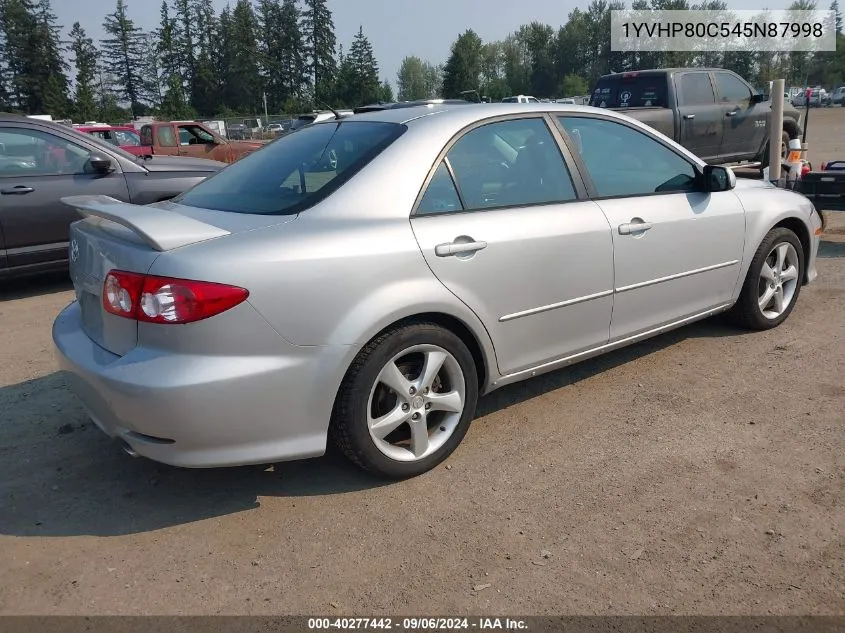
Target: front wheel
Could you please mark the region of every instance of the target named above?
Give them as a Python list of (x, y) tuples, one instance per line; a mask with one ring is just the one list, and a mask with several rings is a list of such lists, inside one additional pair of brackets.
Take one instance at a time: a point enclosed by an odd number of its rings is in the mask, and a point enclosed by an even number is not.
[(420, 474), (433, 468), (452, 453), (464, 437), (474, 415), (478, 394), (477, 374), (472, 355), (462, 340), (450, 331), (430, 322), (395, 326), (366, 345), (353, 362), (338, 393), (330, 429), (334, 442), (357, 465), (380, 476), (398, 479)]
[(805, 263), (803, 248), (799, 239), (791, 230), (784, 228), (775, 228), (768, 233), (760, 245), (751, 263), (738, 300), (732, 311), (733, 318), (741, 326), (757, 330), (764, 330), (774, 328), (786, 320), (796, 304), (801, 289)]

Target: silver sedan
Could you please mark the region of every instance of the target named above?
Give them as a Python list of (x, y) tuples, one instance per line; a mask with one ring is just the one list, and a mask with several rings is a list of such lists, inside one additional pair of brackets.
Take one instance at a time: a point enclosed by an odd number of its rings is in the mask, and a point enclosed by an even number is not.
[(141, 207), (102, 197), (65, 198), (85, 216), (72, 226), (69, 260), (77, 299), (55, 319), (53, 338), (69, 383), (99, 427), (132, 454), (183, 467), (216, 467), (308, 458), (323, 454), (329, 437), (357, 464), (382, 476), (397, 478), (421, 474), (446, 458), (466, 435), (479, 395), (725, 311), (749, 329), (768, 329), (781, 324), (794, 308), (802, 286), (813, 281), (822, 223), (805, 197), (758, 181), (737, 181), (731, 170), (707, 165), (668, 138), (620, 113), (562, 104), (479, 104), (386, 110), (312, 124), (267, 145), (170, 202)]

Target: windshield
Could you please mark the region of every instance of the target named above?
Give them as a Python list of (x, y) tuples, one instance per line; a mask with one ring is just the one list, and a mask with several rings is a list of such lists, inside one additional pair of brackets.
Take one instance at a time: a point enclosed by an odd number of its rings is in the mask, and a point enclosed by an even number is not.
[(189, 206), (213, 210), (254, 214), (295, 214), (315, 204), (335, 191), (401, 135), (407, 128), (403, 125), (383, 122), (331, 121), (310, 126), (281, 137), (238, 161), (176, 198), (176, 202)]
[(111, 152), (119, 155), (129, 160), (137, 161), (138, 157), (107, 141), (102, 139), (95, 135), (83, 133), (73, 128), (68, 128), (71, 133), (82, 137), (89, 142), (107, 149)]
[(629, 75), (617, 75), (600, 78), (591, 96), (589, 105), (604, 108), (667, 107), (667, 97), (666, 90), (667, 76), (663, 74), (641, 74), (636, 73)]

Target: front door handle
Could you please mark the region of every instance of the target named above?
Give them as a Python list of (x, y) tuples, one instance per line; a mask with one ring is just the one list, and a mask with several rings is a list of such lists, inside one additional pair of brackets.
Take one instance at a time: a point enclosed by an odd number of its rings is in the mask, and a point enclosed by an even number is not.
[(691, 120), (695, 118), (695, 114), (685, 114), (684, 116), (683, 114), (683, 119), (687, 120)]
[(20, 185), (15, 187), (0, 190), (0, 194), (5, 195), (21, 195), (30, 193), (34, 191), (34, 188), (27, 186)]
[(460, 255), (481, 250), (487, 247), (487, 242), (481, 241), (472, 241), (468, 242), (456, 242), (440, 244), (435, 247), (435, 255), (439, 257), (446, 257)]
[(652, 223), (642, 222), (636, 222), (621, 224), (618, 228), (620, 235), (630, 235), (636, 233), (644, 232), (650, 230), (652, 227)]

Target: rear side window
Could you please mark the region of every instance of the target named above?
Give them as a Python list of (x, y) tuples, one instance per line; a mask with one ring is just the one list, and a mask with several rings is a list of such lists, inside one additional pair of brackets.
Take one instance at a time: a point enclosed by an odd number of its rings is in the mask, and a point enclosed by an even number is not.
[(666, 74), (647, 74), (631, 73), (600, 78), (591, 97), (589, 106), (605, 108), (652, 107), (667, 107)]
[(282, 137), (232, 164), (175, 199), (181, 204), (213, 210), (252, 214), (294, 214), (312, 206), (332, 193), (398, 138), (407, 129), (404, 125), (381, 122), (347, 121), (332, 122), (309, 126)]
[(680, 76), (680, 101), (681, 105), (710, 105), (715, 103), (715, 97), (709, 75), (706, 73), (685, 73)]
[[(483, 125), (468, 132), (456, 142), (446, 156), (454, 172), (461, 198), (466, 210), (479, 210), (500, 207), (514, 207), (570, 201), (576, 198), (570, 175), (554, 138), (543, 120), (539, 118), (522, 118)], [(430, 196), (436, 197), (440, 205), (439, 212), (454, 203), (445, 179), (432, 183), (423, 202)]]
[(173, 147), (177, 146), (177, 143), (173, 127), (168, 125), (159, 127), (157, 131), (158, 141), (159, 146), (166, 147)]

